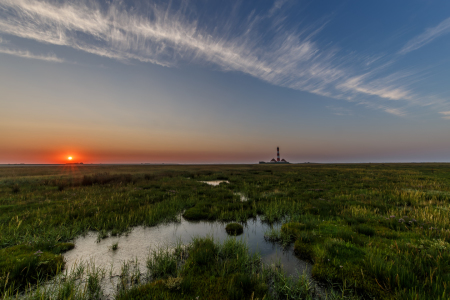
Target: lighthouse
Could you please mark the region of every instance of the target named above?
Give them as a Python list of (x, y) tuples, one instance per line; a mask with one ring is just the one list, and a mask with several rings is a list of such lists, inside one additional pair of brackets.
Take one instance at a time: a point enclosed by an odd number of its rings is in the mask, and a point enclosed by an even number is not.
[(267, 163), (272, 164), (289, 164), (289, 162), (288, 162), (284, 159), (280, 159), (279, 147), (277, 147), (277, 157), (276, 161), (274, 158), (269, 162), (261, 161), (258, 163), (263, 164)]

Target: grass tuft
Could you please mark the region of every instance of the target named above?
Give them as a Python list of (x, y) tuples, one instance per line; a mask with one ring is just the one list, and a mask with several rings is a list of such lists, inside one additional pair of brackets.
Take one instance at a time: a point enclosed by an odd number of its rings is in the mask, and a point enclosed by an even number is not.
[(229, 223), (231, 224), (227, 224), (225, 229), (228, 234), (231, 235), (239, 235), (243, 233), (243, 226), (241, 224), (237, 223)]
[(116, 251), (118, 248), (118, 242), (114, 243), (111, 245), (111, 250)]

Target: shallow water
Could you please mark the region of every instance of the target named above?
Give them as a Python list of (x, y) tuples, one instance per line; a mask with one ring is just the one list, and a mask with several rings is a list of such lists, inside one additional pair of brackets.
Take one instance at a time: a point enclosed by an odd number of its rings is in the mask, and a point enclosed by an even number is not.
[(208, 184), (208, 185), (217, 186), (221, 183), (229, 183), (229, 181), (225, 180), (215, 180), (211, 181), (200, 181), (200, 182)]
[[(178, 241), (187, 244), (191, 242), (193, 237), (211, 236), (217, 241), (224, 241), (228, 236), (225, 230), (226, 223), (214, 222), (190, 222), (181, 218), (181, 223), (173, 223), (151, 227), (136, 227), (126, 236), (106, 238), (97, 243), (97, 233), (91, 232), (74, 240), (75, 248), (65, 253), (66, 269), (69, 273), (79, 262), (86, 262), (93, 263), (97, 267), (103, 268), (109, 274), (111, 271), (111, 276), (119, 275), (123, 264), (132, 260), (137, 260), (142, 273), (146, 272), (146, 262), (150, 251), (158, 248), (173, 245)], [(305, 273), (310, 275), (311, 267), (309, 263), (300, 260), (294, 256), (292, 247), (285, 249), (279, 244), (267, 241), (264, 237), (265, 232), (271, 228), (268, 224), (262, 222), (258, 217), (256, 220), (249, 220), (244, 226), (244, 233), (236, 238), (246, 242), (251, 253), (259, 253), (264, 263), (280, 265), (287, 274), (292, 275)], [(104, 290), (107, 295), (111, 295), (114, 291), (113, 286), (105, 286)], [(118, 241), (118, 249), (113, 251), (110, 246)], [(274, 225), (273, 228), (279, 228), (279, 225)]]
[[(190, 243), (195, 236), (211, 236), (218, 241), (224, 241), (228, 236), (225, 230), (226, 223), (214, 222), (189, 222), (183, 219), (179, 223), (173, 223), (151, 227), (136, 227), (126, 236), (106, 238), (97, 243), (97, 234), (92, 232), (75, 240), (75, 248), (65, 253), (66, 267), (69, 271), (74, 264), (81, 261), (92, 262), (98, 267), (103, 267), (109, 271), (112, 265), (112, 275), (118, 275), (121, 265), (125, 262), (137, 259), (144, 269), (150, 251), (162, 246), (170, 246), (180, 241), (184, 244)], [(246, 242), (251, 253), (259, 253), (264, 263), (280, 263), (288, 274), (293, 274), (310, 268), (309, 264), (295, 257), (291, 248), (284, 249), (281, 245), (267, 241), (264, 237), (264, 233), (271, 228), (269, 224), (263, 224), (259, 218), (255, 220), (249, 220), (244, 226), (244, 233), (236, 238)], [(118, 249), (114, 251), (110, 249), (112, 244), (118, 242)]]
[[(205, 183), (209, 185), (216, 186), (220, 185), (220, 183), (229, 183), (229, 181), (225, 180), (215, 180), (213, 181), (201, 181), (199, 182)], [(238, 192), (233, 194), (240, 196), (240, 198), (241, 202), (245, 202), (249, 200), (247, 196), (240, 192)]]

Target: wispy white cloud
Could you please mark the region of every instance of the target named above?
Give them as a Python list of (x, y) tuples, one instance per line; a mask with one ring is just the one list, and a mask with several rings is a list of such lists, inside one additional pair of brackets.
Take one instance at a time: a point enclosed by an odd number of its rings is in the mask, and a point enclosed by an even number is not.
[(197, 23), (185, 20), (182, 14), (176, 12), (171, 14), (157, 6), (152, 6), (152, 18), (146, 18), (113, 5), (105, 12), (96, 6), (89, 7), (82, 2), (74, 1), (58, 5), (40, 1), (18, 0), (0, 0), (0, 9), (3, 9), (4, 17), (0, 19), (0, 30), (8, 34), (52, 44), (69, 46), (78, 49), (103, 56), (121, 60), (137, 59), (167, 66), (176, 65), (178, 60), (184, 60), (215, 63), (226, 70), (240, 71), (276, 84), (306, 90), (323, 82), (331, 83), (339, 73), (343, 75), (343, 71), (335, 70), (326, 54), (320, 52), (315, 43), (294, 33), (287, 33), (280, 35), (265, 47), (261, 47), (258, 40), (248, 39), (247, 33), (233, 37), (214, 36), (198, 27)]
[[(253, 13), (241, 27), (240, 31), (232, 29), (228, 19), (221, 34), (199, 25), (198, 18), (191, 20), (186, 17), (183, 10), (173, 10), (155, 4), (149, 7), (149, 12), (145, 16), (134, 10), (126, 9), (121, 2), (115, 2), (105, 9), (94, 0), (90, 1), (74, 0), (68, 1), (0, 0), (0, 32), (49, 44), (66, 46), (97, 55), (126, 62), (141, 61), (169, 67), (176, 66), (181, 62), (191, 62), (203, 64), (214, 64), (227, 71), (239, 71), (276, 85), (309, 92), (324, 96), (358, 102), (362, 98), (375, 96), (381, 100), (401, 100), (409, 102), (419, 99), (412, 89), (403, 83), (406, 75), (394, 74), (380, 77), (375, 70), (363, 72), (358, 74), (353, 66), (354, 57), (345, 59), (338, 56), (335, 49), (320, 47), (314, 39), (324, 26), (319, 26), (305, 29), (300, 32), (283, 27), (283, 17), (270, 12), (262, 17)], [(277, 24), (272, 38), (264, 39), (264, 32), (258, 32), (259, 22), (263, 22), (271, 17), (270, 24)], [(274, 12), (280, 10), (286, 1), (276, 0), (272, 8)], [(381, 110), (400, 115), (399, 111), (382, 106)], [(364, 63), (364, 67), (372, 64), (380, 58), (371, 56), (369, 64)]]
[(275, 1), (272, 7), (269, 11), (269, 16), (273, 16), (273, 14), (274, 14), (282, 8), (282, 6), (288, 2), (288, 0), (275, 0)]
[(56, 62), (60, 63), (65, 61), (64, 60), (59, 58), (55, 55), (54, 54), (42, 55), (37, 55), (32, 53), (28, 51), (9, 49), (1, 47), (0, 48), (0, 53), (5, 54), (21, 57), (29, 59), (34, 59), (47, 61), (52, 62)]
[(357, 91), (364, 94), (370, 95), (374, 95), (385, 99), (392, 100), (408, 100), (412, 99), (411, 91), (397, 82), (407, 75), (402, 75), (397, 73), (389, 75), (385, 77), (370, 80), (369, 81), (367, 77), (371, 76), (371, 72), (365, 74), (358, 76), (352, 77), (347, 80), (338, 86), (339, 89), (346, 91), (350, 90), (353, 91)]
[(369, 109), (384, 111), (386, 113), (394, 115), (399, 117), (403, 117), (407, 116), (407, 112), (404, 108), (398, 107), (391, 107), (386, 105), (367, 101), (363, 100), (356, 103)]
[(384, 111), (390, 114), (392, 114), (398, 116), (405, 116), (406, 114), (402, 109), (396, 108), (385, 108)]
[(419, 35), (407, 42), (403, 48), (398, 52), (401, 54), (405, 54), (420, 48), (436, 39), (437, 38), (443, 35), (450, 33), (450, 17), (443, 21), (435, 27), (430, 28), (426, 29), (423, 33)]
[(441, 111), (443, 112), (438, 112), (444, 116), (441, 118), (450, 120), (450, 111)]

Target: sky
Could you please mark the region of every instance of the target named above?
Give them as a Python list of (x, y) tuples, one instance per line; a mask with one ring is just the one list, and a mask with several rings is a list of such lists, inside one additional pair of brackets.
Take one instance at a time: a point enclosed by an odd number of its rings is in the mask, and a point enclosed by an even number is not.
[(291, 162), (351, 163), (356, 162), (450, 162), (450, 1), (419, 0), (377, 1), (343, 0), (253, 0), (230, 1), (184, 0), (179, 1), (53, 0), (0, 0), (0, 164), (19, 163), (66, 163), (71, 155), (73, 162), (96, 163), (256, 163), (274, 158), (279, 145), (281, 157)]

